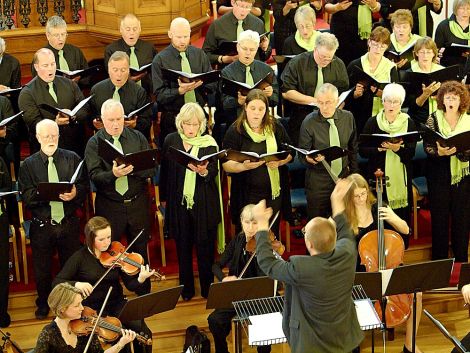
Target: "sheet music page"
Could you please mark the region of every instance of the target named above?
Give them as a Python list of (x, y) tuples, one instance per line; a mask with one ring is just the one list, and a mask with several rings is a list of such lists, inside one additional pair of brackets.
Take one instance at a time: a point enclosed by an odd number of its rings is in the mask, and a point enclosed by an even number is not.
[(357, 300), (354, 300), (355, 307), (357, 316), (361, 329), (369, 327), (378, 327), (381, 325), (381, 321), (379, 319), (371, 301), (368, 299), (361, 299)]
[(282, 314), (279, 312), (275, 312), (273, 313), (259, 315), (249, 316), (249, 319), (252, 324), (248, 326), (248, 333), (249, 345), (265, 345), (267, 341), (278, 341), (281, 339), (285, 339), (285, 335), (282, 329)]
[(388, 269), (384, 270), (378, 271), (382, 273), (382, 295), (385, 293), (391, 278), (393, 271), (393, 269)]

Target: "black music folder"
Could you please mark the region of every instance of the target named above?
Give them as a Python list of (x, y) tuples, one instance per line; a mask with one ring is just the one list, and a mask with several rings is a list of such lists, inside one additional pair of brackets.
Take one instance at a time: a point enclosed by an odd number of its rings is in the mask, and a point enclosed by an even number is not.
[(297, 55), (273, 55), (273, 57), (276, 63), (279, 64), (287, 64), (290, 60), (296, 56)]
[(256, 277), (231, 281), (212, 283), (209, 290), (208, 299), (206, 305), (206, 309), (224, 309), (233, 308), (233, 302), (237, 301), (254, 299), (272, 297), (274, 293), (274, 280), (266, 276), (262, 277)]
[(253, 162), (257, 162), (263, 160), (266, 162), (283, 160), (291, 153), (288, 151), (282, 151), (270, 153), (259, 154), (255, 152), (247, 151), (239, 151), (228, 149), (226, 159), (231, 160), (242, 163), (246, 160)]
[(198, 81), (203, 81), (205, 84), (219, 81), (220, 75), (220, 70), (213, 70), (208, 72), (202, 73), (188, 73), (176, 70), (162, 68), (162, 75), (164, 79), (171, 81), (175, 81), (179, 80), (184, 83), (188, 83)]
[(359, 83), (363, 85), (365, 90), (368, 90), (371, 86), (375, 87), (379, 89), (383, 89), (389, 82), (380, 82), (362, 70), (359, 66), (355, 65), (353, 68), (352, 76), (350, 82), (350, 83), (355, 85), (355, 84)]
[(135, 119), (135, 118), (138, 114), (139, 113), (149, 107), (152, 103), (150, 102), (148, 103), (147, 103), (143, 106), (131, 112), (127, 115), (124, 115), (124, 119), (127, 120), (131, 120)]
[(89, 76), (103, 69), (100, 65), (95, 65), (88, 68), (79, 70), (67, 71), (69, 70), (56, 69), (56, 73), (57, 75), (66, 77), (70, 79), (73, 79), (79, 76), (82, 78), (88, 76)]
[(466, 151), (470, 149), (470, 131), (466, 131), (449, 137), (445, 137), (440, 133), (431, 129), (422, 123), (421, 126), (423, 129), (423, 137), (427, 143), (434, 144), (438, 143), (443, 147), (450, 147), (448, 148), (456, 147), (457, 152), (461, 152)]
[(237, 55), (238, 54), (237, 47), (237, 41), (222, 41), (218, 47), (216, 52), (218, 55), (229, 56)]
[(133, 165), (134, 169), (133, 172), (136, 172), (155, 168), (157, 161), (157, 149), (150, 149), (132, 153), (124, 154), (113, 145), (110, 141), (106, 140), (100, 138), (98, 145), (98, 155), (102, 158), (107, 162), (111, 164), (116, 161), (118, 165), (126, 164), (126, 166)]
[(5, 96), (18, 96), (21, 91), (23, 87), (24, 86), (17, 88), (10, 88), (0, 91), (0, 95)]
[(408, 59), (408, 61), (414, 60), (413, 59), (413, 51), (416, 41), (409, 43), (403, 50), (399, 52), (392, 50), (387, 50), (384, 55), (385, 57), (394, 62), (398, 62), (402, 60), (403, 59)]
[(239, 91), (244, 97), (248, 94), (250, 90), (255, 89), (263, 89), (268, 86), (272, 85), (273, 81), (273, 73), (269, 72), (267, 75), (258, 81), (252, 86), (246, 83), (244, 83), (222, 77), (222, 92), (233, 97), (237, 98)]
[(79, 104), (69, 112), (67, 109), (61, 109), (50, 105), (46, 103), (44, 103), (40, 104), (39, 107), (51, 113), (52, 114), (56, 115), (60, 113), (65, 115), (71, 119), (73, 119), (79, 110), (83, 108), (83, 106), (94, 96), (92, 95), (82, 100)]
[(151, 67), (152, 63), (151, 63), (144, 65), (139, 68), (134, 68), (130, 67), (130, 76), (136, 76), (146, 72), (150, 72), (151, 71)]
[(5, 119), (0, 122), (0, 128), (4, 127), (6, 125), (17, 117), (23, 115), (23, 113), (25, 112), (21, 111), (20, 112), (12, 116)]
[(416, 142), (421, 139), (421, 134), (417, 131), (412, 131), (404, 133), (396, 134), (392, 134), (394, 135), (384, 133), (370, 134), (361, 134), (359, 138), (359, 144), (364, 146), (371, 147), (381, 147), (382, 142), (398, 143), (402, 141), (406, 144), (407, 143), (411, 143)]
[(227, 150), (220, 151), (201, 157), (193, 156), (189, 153), (175, 148), (171, 146), (168, 153), (168, 157), (186, 168), (190, 164), (197, 165), (201, 165), (208, 161), (210, 162), (224, 158), (227, 154)]
[(118, 317), (123, 322), (127, 322), (137, 320), (141, 320), (159, 313), (165, 312), (174, 309), (177, 303), (183, 287), (182, 285), (179, 286), (163, 290), (156, 292), (147, 294), (128, 300), (122, 309)]
[(82, 167), (84, 160), (82, 160), (77, 167), (70, 181), (68, 182), (39, 182), (36, 191), (35, 200), (40, 201), (62, 201), (59, 197), (60, 194), (67, 193), (71, 192), (74, 185)]
[(451, 80), (458, 80), (460, 75), (460, 69), (459, 65), (453, 65), (431, 73), (424, 73), (408, 71), (402, 71), (400, 74), (400, 80), (408, 83), (407, 88), (409, 88), (413, 93), (420, 94), (422, 93), (422, 85), (427, 86), (434, 82), (443, 82)]
[(325, 157), (325, 160), (330, 161), (340, 158), (348, 154), (349, 151), (338, 146), (331, 146), (327, 148), (320, 150), (307, 150), (287, 144), (284, 145), (290, 148), (291, 148), (305, 156), (308, 156), (312, 158), (316, 158), (317, 156), (321, 155)]
[(465, 56), (469, 54), (470, 54), (470, 46), (468, 45), (459, 44), (455, 43), (452, 43), (451, 46), (445, 48), (444, 52), (443, 53), (443, 57), (458, 57)]

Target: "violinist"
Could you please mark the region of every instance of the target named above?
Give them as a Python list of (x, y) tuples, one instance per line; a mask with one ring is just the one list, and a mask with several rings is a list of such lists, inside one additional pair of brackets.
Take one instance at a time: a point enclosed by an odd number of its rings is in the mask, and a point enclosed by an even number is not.
[[(470, 151), (457, 151), (455, 147), (449, 148), (428, 141), (425, 136), (424, 145), (428, 158), (426, 178), (428, 183), (432, 230), (432, 260), (448, 258), (449, 242), (449, 220), (452, 251), (456, 262), (468, 262), (468, 255), (469, 230), (470, 224), (469, 220), (470, 208), (469, 200), (470, 192), (470, 173), (469, 169)], [(470, 96), (466, 86), (456, 81), (449, 81), (442, 84), (437, 96), (437, 110), (427, 118), (426, 126), (446, 137), (470, 130), (470, 117), (467, 112), (470, 105)]]
[[(346, 194), (344, 199), (345, 205), (345, 214), (350, 224), (358, 245), (362, 237), (369, 232), (377, 229), (378, 225), (376, 199), (372, 193), (366, 180), (359, 174), (352, 174), (345, 178), (353, 184)], [(407, 223), (402, 219), (388, 206), (384, 206), (380, 208), (380, 216), (385, 222), (385, 228), (395, 230), (405, 239), (409, 236), (410, 229)], [(412, 352), (412, 312), (406, 323), (406, 327), (405, 344), (403, 348), (404, 353)], [(422, 302), (422, 293), (418, 293), (417, 298), (417, 321), (416, 332), (420, 321)], [(361, 272), (365, 272), (365, 267), (361, 265), (359, 255), (356, 264), (356, 271)], [(416, 346), (416, 352), (422, 352)]]
[[(218, 261), (212, 266), (212, 270), (215, 276), (222, 282), (238, 280), (240, 275), (251, 255), (247, 248), (254, 252), (256, 244), (254, 237), (257, 231), (257, 222), (254, 220), (252, 211), (254, 206), (253, 204), (248, 204), (243, 209), (240, 216), (242, 228), (242, 232), (233, 238)], [(215, 353), (228, 353), (226, 338), (231, 329), (231, 320), (236, 314), (235, 309), (216, 309), (208, 317), (209, 328), (214, 338)], [(265, 276), (254, 259), (249, 265), (246, 270), (243, 278), (248, 278)], [(267, 353), (271, 351), (271, 346), (257, 346), (258, 352)], [(227, 264), (230, 268), (227, 276), (221, 271)], [(254, 245), (252, 250), (249, 246)]]
[[(72, 255), (58, 274), (53, 283), (53, 286), (63, 282), (67, 282), (79, 290), (87, 298), (83, 301), (85, 305), (95, 310), (99, 310), (106, 296), (109, 287), (113, 287), (109, 300), (105, 308), (104, 316), (111, 316), (118, 317), (127, 300), (126, 300), (120, 280), (121, 278), (127, 289), (134, 292), (145, 285), (145, 280), (154, 274), (154, 270), (150, 271), (148, 265), (142, 266), (138, 275), (130, 276), (123, 272), (117, 267), (113, 268), (93, 290), (93, 286), (101, 277), (105, 273), (106, 269), (100, 262), (100, 255), (108, 249), (111, 243), (111, 227), (109, 222), (103, 217), (96, 216), (90, 219), (87, 223), (84, 230), (86, 241), (86, 245)], [(136, 321), (123, 322), (123, 326), (136, 332), (142, 332), (146, 335), (151, 338), (152, 334), (143, 320), (134, 320)], [(134, 345), (134, 346), (134, 352), (144, 352), (151, 353), (151, 345), (146, 346), (144, 350), (141, 345)]]
[(184, 285), (182, 296), (185, 301), (190, 300), (195, 294), (192, 256), (194, 247), (196, 248), (201, 296), (207, 298), (210, 286), (213, 281), (211, 267), (214, 261), (214, 253), (217, 234), (219, 236), (218, 243), (219, 247), (225, 245), (221, 224), (222, 220), (221, 211), (220, 189), (218, 185), (218, 163), (214, 161), (207, 161), (201, 165), (190, 164), (186, 167), (169, 158), (170, 147), (186, 152), (194, 156), (202, 157), (209, 154), (217, 152), (218, 146), (213, 137), (205, 133), (206, 129), (206, 119), (203, 109), (196, 103), (186, 103), (181, 109), (176, 118), (175, 124), (178, 131), (167, 135), (163, 144), (160, 189), (160, 198), (166, 209), (166, 220), (171, 235), (175, 240), (178, 259), (180, 284)]
[[(67, 283), (61, 283), (52, 290), (48, 298), (48, 305), (56, 317), (52, 322), (45, 326), (40, 333), (34, 351), (36, 353), (83, 353), (89, 338), (88, 336), (79, 336), (73, 332), (70, 321), (80, 319), (84, 308), (82, 304), (82, 293), (78, 288), (74, 287)], [(122, 335), (117, 343), (104, 351), (96, 334), (92, 339), (88, 352), (93, 353), (98, 353), (102, 352), (109, 353), (118, 353), (127, 344), (133, 341), (137, 334), (130, 330), (122, 330)]]

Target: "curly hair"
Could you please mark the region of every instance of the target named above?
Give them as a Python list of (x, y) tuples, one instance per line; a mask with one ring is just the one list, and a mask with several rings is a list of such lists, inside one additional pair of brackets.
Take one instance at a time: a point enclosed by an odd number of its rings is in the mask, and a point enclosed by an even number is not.
[(244, 131), (243, 124), (247, 119), (246, 107), (251, 101), (256, 100), (261, 100), (265, 104), (266, 110), (260, 127), (263, 131), (267, 128), (274, 133), (275, 131), (275, 125), (273, 117), (269, 114), (269, 101), (267, 97), (262, 90), (258, 89), (253, 89), (247, 94), (246, 98), (242, 113), (240, 115), (234, 123), (238, 133), (242, 133)]
[(456, 81), (448, 81), (443, 83), (438, 91), (437, 98), (437, 108), (445, 112), (446, 108), (444, 104), (444, 96), (447, 94), (452, 94), (456, 95), (460, 97), (460, 104), (458, 110), (460, 114), (467, 112), (469, 108), (470, 104), (470, 95), (465, 85), (460, 82)]

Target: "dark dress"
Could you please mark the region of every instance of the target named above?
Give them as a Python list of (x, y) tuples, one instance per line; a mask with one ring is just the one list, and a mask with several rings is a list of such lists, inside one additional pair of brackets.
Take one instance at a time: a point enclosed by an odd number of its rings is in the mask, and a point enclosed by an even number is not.
[[(195, 293), (192, 263), (192, 248), (196, 246), (201, 293), (202, 297), (207, 297), (210, 285), (213, 281), (213, 276), (211, 268), (214, 261), (214, 255), (217, 227), (221, 219), (218, 188), (216, 182), (218, 171), (218, 165), (214, 162), (210, 162), (207, 167), (209, 174), (205, 177), (196, 174), (196, 183), (194, 195), (194, 206), (189, 210), (183, 197), (184, 180), (186, 168), (168, 157), (168, 152), (171, 147), (184, 151), (183, 141), (177, 132), (168, 135), (165, 140), (162, 152), (161, 178), (160, 183), (160, 200), (167, 202), (165, 219), (171, 236), (175, 239), (177, 250), (179, 266), (179, 279), (184, 288), (182, 294), (183, 298), (190, 299)], [(199, 149), (199, 157), (216, 152), (216, 146), (211, 146)]]
[[(240, 230), (240, 215), (243, 207), (249, 204), (255, 204), (264, 199), (266, 200), (267, 206), (273, 208), (273, 214), (280, 210), (283, 215), (290, 215), (290, 192), (288, 184), (287, 166), (284, 165), (279, 168), (280, 177), (281, 195), (272, 200), (271, 186), (267, 168), (264, 164), (258, 168), (238, 173), (231, 174), (232, 180), (230, 205), (232, 222)], [(240, 134), (233, 123), (229, 128), (224, 139), (223, 147), (227, 149), (230, 148), (237, 151), (249, 151), (261, 154), (267, 152), (265, 141), (256, 144), (248, 135), (243, 127)], [(280, 123), (276, 122), (275, 129), (275, 136), (279, 152), (285, 149), (280, 145), (284, 143), (291, 144), (290, 140), (284, 128)], [(273, 227), (274, 234), (278, 234), (279, 229), (278, 227), (279, 221), (277, 221)]]
[[(449, 242), (449, 218), (451, 223), (450, 227), (451, 247), (456, 262), (468, 262), (468, 250), (470, 223), (469, 221), (470, 209), (469, 196), (470, 198), (470, 176), (464, 177), (459, 183), (451, 185), (450, 156), (438, 156), (436, 146), (425, 139), (424, 144), (425, 150), (428, 156), (426, 177), (428, 186), (428, 192), (430, 203), (432, 234), (432, 260), (448, 258)], [(438, 123), (433, 113), (427, 120), (426, 125), (434, 131), (439, 131)], [(457, 158), (464, 162), (470, 160), (470, 150), (456, 154)]]
[[(9, 243), (9, 227), (8, 214), (5, 207), (5, 200), (0, 197), (0, 205), (2, 212), (0, 216), (0, 327), (7, 327), (10, 322), (10, 318), (7, 312), (8, 306), (9, 284), (9, 260), (10, 258), (9, 254), (10, 250)], [(11, 191), (11, 181), (7, 166), (0, 156), (0, 191), (2, 192)]]
[[(404, 182), (408, 192), (408, 204), (406, 207), (394, 209), (394, 211), (397, 215), (408, 223), (410, 220), (410, 213), (412, 198), (412, 185), (411, 181), (413, 173), (412, 172), (412, 159), (415, 153), (416, 142), (412, 143), (406, 143), (403, 148), (400, 148), (396, 153), (400, 158), (401, 163), (403, 163), (406, 169), (406, 179)], [(386, 152), (379, 152), (376, 147), (368, 147), (360, 146), (359, 151), (360, 155), (368, 159), (366, 179), (370, 179), (375, 180), (374, 172), (379, 168), (386, 173), (385, 166)], [(376, 116), (369, 118), (363, 130), (363, 134), (370, 134), (387, 133), (380, 129), (377, 122)], [(414, 122), (411, 118), (408, 118), (408, 131), (416, 131), (416, 126)], [(386, 188), (384, 188), (384, 201), (387, 201)]]

